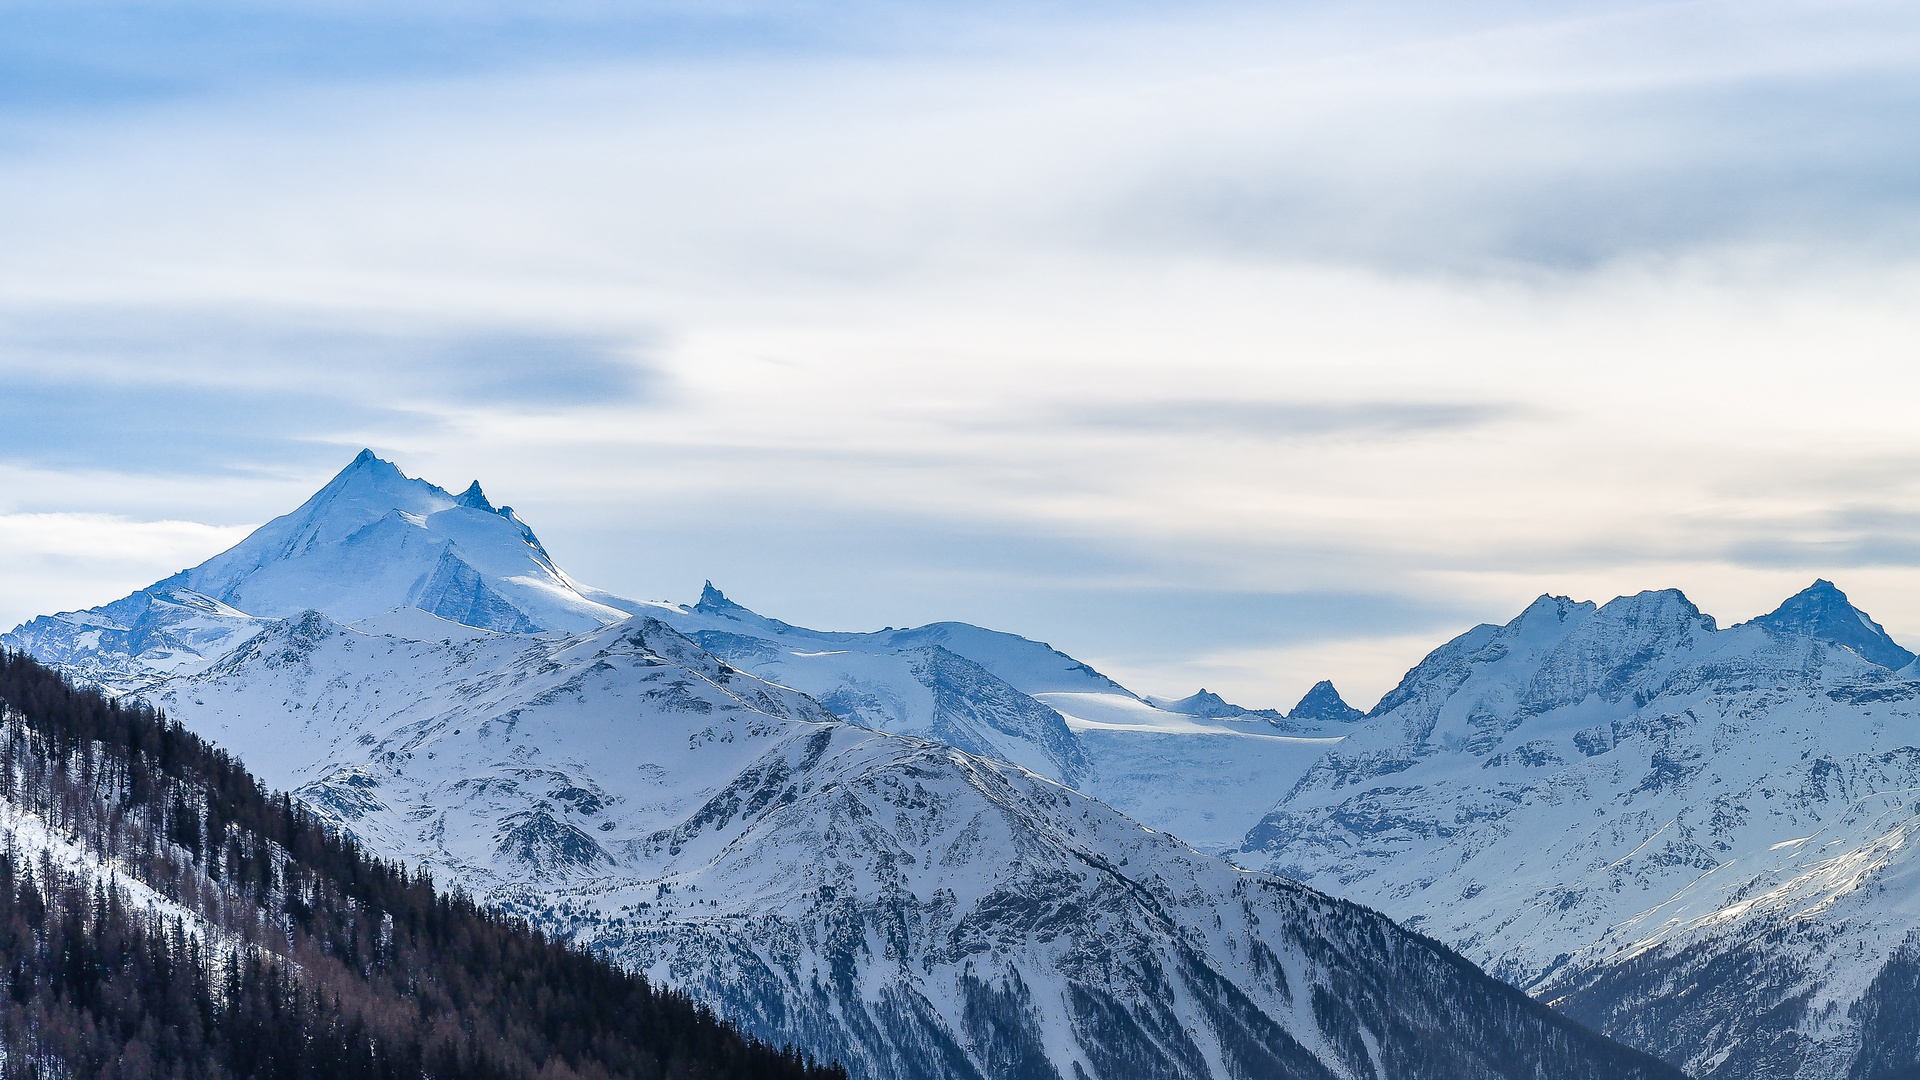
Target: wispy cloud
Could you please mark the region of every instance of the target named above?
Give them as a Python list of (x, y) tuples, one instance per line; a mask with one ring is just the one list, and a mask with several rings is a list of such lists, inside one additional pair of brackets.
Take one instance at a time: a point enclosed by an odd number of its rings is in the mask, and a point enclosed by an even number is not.
[(1211, 433), (1270, 439), (1345, 437), (1378, 438), (1469, 429), (1533, 416), (1537, 410), (1516, 404), (1385, 401), (1359, 402), (1257, 402), (1238, 400), (1177, 400), (1109, 406), (1081, 406), (1064, 409), (1058, 421), (1070, 426), (1138, 433), (1155, 433), (1183, 437)]
[(102, 560), (170, 565), (187, 559), (195, 563), (243, 538), (252, 526), (215, 527), (196, 522), (175, 520), (137, 521), (113, 515), (77, 513), (46, 513), (38, 514), (0, 514), (0, 549), (11, 555), (70, 559), (75, 561)]
[(8, 434), (0, 449), (0, 461), (43, 468), (108, 469), (132, 473), (218, 473), (320, 466), (339, 455), (339, 448), (352, 441), (356, 432), (404, 427), (417, 430), (434, 426), (430, 417), (328, 397), (281, 390), (247, 392), (206, 386), (154, 385), (108, 386), (13, 379), (0, 404), (0, 425)]
[(648, 357), (650, 342), (612, 336), (471, 322), (455, 326), (407, 325), (403, 319), (252, 309), (220, 314), (173, 309), (135, 310), (94, 307), (52, 307), (0, 315), (0, 374), (46, 379), (56, 374), (73, 383), (302, 389), (372, 403), (479, 404), (509, 407), (645, 401), (662, 391), (660, 372)]
[(1817, 248), (1838, 243), (1886, 256), (1910, 250), (1920, 230), (1920, 192), (1907, 180), (1920, 165), (1920, 148), (1896, 135), (1920, 99), (1920, 79), (1870, 60), (1863, 66), (1708, 74), (1651, 85), (1520, 85), (1421, 103), (1358, 98), (1327, 103), (1302, 117), (1297, 92), (1277, 95), (1274, 119), (1247, 116), (1258, 153), (1221, 131), (1190, 159), (1167, 165), (1115, 204), (1108, 231), (1115, 241), (1173, 251), (1198, 249), (1280, 260), (1308, 259), (1420, 272), (1587, 272), (1624, 257), (1669, 256), (1703, 247), (1761, 243)]
[(188, 566), (194, 565), (243, 538), (252, 526), (215, 527), (192, 521), (168, 520), (141, 521), (115, 515), (80, 513), (44, 513), (36, 514), (0, 514), (0, 565), (7, 567), (4, 595), (0, 595), (0, 620), (8, 628), (29, 617), (107, 602)]

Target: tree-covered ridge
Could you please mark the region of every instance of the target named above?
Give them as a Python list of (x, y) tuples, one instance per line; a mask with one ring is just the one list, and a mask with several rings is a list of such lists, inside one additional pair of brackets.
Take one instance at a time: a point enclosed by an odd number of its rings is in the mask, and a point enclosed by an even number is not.
[[(762, 1080), (838, 1080), (845, 1072), (745, 1037), (687, 998), (573, 950), (460, 895), (437, 893), (428, 878), (370, 857), (284, 796), (269, 796), (235, 760), (152, 711), (73, 687), (23, 654), (0, 651), (0, 797), (11, 820), (28, 814), (89, 854), (83, 868), (19, 849), (12, 828), (0, 860), (0, 1049), (5, 1077), (381, 1078), (468, 1077), (505, 1080)], [(176, 906), (171, 916), (129, 902), (113, 875), (126, 874)]]

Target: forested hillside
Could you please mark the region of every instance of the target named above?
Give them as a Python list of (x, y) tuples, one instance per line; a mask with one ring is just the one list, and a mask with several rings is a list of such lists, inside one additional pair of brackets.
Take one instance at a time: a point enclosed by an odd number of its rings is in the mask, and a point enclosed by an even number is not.
[(742, 1036), (684, 997), (563, 946), (460, 895), (437, 892), (427, 878), (369, 857), (283, 796), (270, 796), (231, 758), (158, 715), (71, 686), (23, 654), (0, 651), (0, 961), (0, 1061), (6, 1077), (406, 1078), (431, 1076), (542, 1080), (731, 1080), (833, 1080), (845, 1073)]

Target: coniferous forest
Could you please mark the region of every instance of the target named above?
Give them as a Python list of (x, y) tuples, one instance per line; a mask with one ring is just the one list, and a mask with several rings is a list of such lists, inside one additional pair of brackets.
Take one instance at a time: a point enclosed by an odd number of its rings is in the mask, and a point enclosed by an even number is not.
[(152, 711), (72, 686), (22, 653), (0, 652), (0, 908), (0, 1073), (15, 1078), (153, 1078), (585, 1080), (842, 1080), (845, 1071), (741, 1035), (689, 999), (567, 947), (458, 893), (439, 893), (428, 878), (369, 856), (283, 795), (269, 795), (235, 760)]

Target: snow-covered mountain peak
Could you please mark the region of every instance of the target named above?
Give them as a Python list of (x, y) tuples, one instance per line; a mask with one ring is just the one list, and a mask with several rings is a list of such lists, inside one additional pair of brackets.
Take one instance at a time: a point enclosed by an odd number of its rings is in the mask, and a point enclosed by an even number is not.
[(1557, 596), (1543, 593), (1506, 625), (1510, 628), (1524, 628), (1536, 633), (1547, 631), (1549, 627), (1564, 625), (1570, 621), (1582, 620), (1597, 611), (1599, 606), (1591, 601), (1575, 601), (1566, 596)]
[(489, 512), (501, 513), (503, 517), (510, 512), (510, 508), (495, 509), (486, 497), (478, 480), (474, 480), (455, 500), (460, 505)]
[(1632, 630), (1651, 632), (1685, 632), (1697, 629), (1712, 631), (1718, 629), (1716, 621), (1711, 615), (1706, 615), (1679, 589), (1645, 590), (1635, 594), (1617, 597), (1599, 608), (1595, 613), (1599, 618)]
[(364, 450), (296, 510), (266, 523), (232, 548), (194, 567), (104, 607), (33, 620), (4, 637), (7, 644), (60, 664), (71, 673), (119, 692), (141, 690), (160, 679), (201, 669), (259, 630), (261, 622), (318, 611), (343, 624), (411, 607), (448, 622), (496, 632), (582, 631), (627, 618), (628, 611), (605, 602), (614, 598), (578, 586), (558, 568), (531, 529), (506, 507), (494, 508), (475, 481), (459, 497), (425, 480), (408, 477), (394, 464)]
[(704, 615), (751, 621), (757, 624), (787, 626), (777, 620), (769, 619), (729, 599), (710, 579), (704, 582), (700, 598), (690, 610)]
[(1897, 644), (1881, 625), (1853, 605), (1842, 591), (1827, 579), (1818, 579), (1806, 589), (1788, 599), (1772, 612), (1754, 619), (1752, 623), (1783, 633), (1803, 635), (1845, 646), (1867, 660), (1895, 671), (1913, 662), (1916, 655)]
[(460, 497), (426, 481), (405, 476), (395, 465), (364, 451), (298, 509), (261, 527), (239, 544), (178, 577), (182, 584), (253, 615), (281, 619), (315, 608), (344, 623), (376, 615), (400, 606), (413, 606), (456, 622), (497, 631), (581, 630), (623, 618), (626, 613), (586, 598), (554, 563), (533, 532), (506, 508), (494, 509), (475, 481)]
[(1199, 691), (1187, 697), (1169, 701), (1155, 700), (1151, 703), (1170, 712), (1191, 716), (1214, 718), (1237, 716), (1247, 711), (1243, 707), (1227, 702), (1221, 696), (1202, 687)]
[[(1503, 627), (1483, 623), (1427, 655), (1373, 710), (1372, 717), (1399, 716), (1403, 724), (1379, 731), (1389, 741), (1423, 743), (1464, 727), (1481, 727), (1476, 717), (1516, 709), (1531, 713), (1577, 702), (1595, 693), (1609, 702), (1628, 694), (1700, 639), (1718, 633), (1714, 618), (1704, 614), (1682, 593), (1672, 588), (1618, 597), (1603, 605), (1544, 594)], [(1467, 699), (1455, 697), (1469, 683), (1477, 688)], [(1454, 722), (1434, 730), (1445, 714)]]
[[(696, 673), (720, 686), (726, 686), (736, 669), (718, 660), (681, 632), (651, 615), (641, 614), (581, 635), (577, 645), (556, 655), (564, 657), (583, 654), (597, 660), (618, 656), (629, 656), (659, 660)], [(831, 715), (822, 710), (816, 710), (816, 719), (827, 719)]]
[(1359, 720), (1366, 714), (1347, 703), (1330, 680), (1321, 680), (1308, 690), (1288, 714), (1288, 719), (1296, 721), (1325, 721), (1349, 723)]
[(1505, 626), (1497, 629), (1497, 637), (1508, 651), (1520, 650), (1532, 656), (1568, 646), (1607, 653), (1619, 648), (1641, 649), (1649, 646), (1671, 644), (1698, 632), (1715, 632), (1717, 624), (1678, 589), (1662, 589), (1620, 596), (1602, 604), (1543, 594)]
[[(263, 541), (270, 537), (282, 541), (276, 553), (283, 557), (313, 543), (336, 542), (397, 510), (424, 517), (456, 505), (452, 495), (425, 480), (409, 478), (394, 464), (374, 455), (371, 450), (364, 450), (295, 511), (278, 519), (253, 535)], [(263, 553), (267, 545), (255, 542), (250, 553)]]
[(1520, 986), (1548, 978), (1591, 1021), (1714, 1078), (1847, 1076), (1855, 1009), (1886, 952), (1920, 924), (1912, 910), (1872, 899), (1893, 890), (1920, 824), (1912, 794), (1920, 788), (1920, 753), (1912, 749), (1920, 683), (1892, 669), (1911, 657), (1825, 580), (1758, 620), (1722, 629), (1677, 590), (1637, 593), (1598, 606), (1545, 596), (1505, 626), (1478, 626), (1429, 654), (1350, 737), (1320, 760), (1248, 836), (1240, 861), (1339, 891), (1443, 939)]

